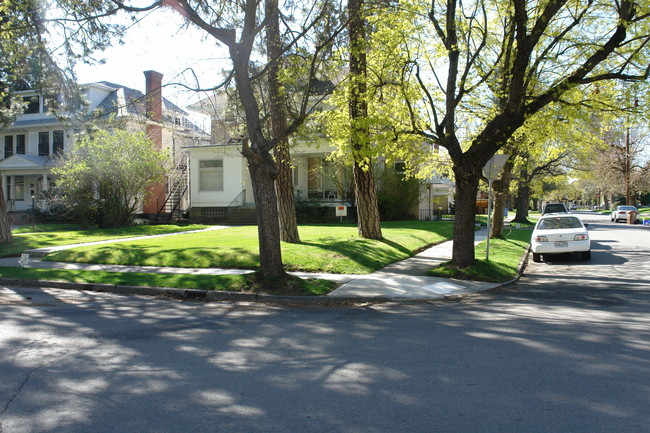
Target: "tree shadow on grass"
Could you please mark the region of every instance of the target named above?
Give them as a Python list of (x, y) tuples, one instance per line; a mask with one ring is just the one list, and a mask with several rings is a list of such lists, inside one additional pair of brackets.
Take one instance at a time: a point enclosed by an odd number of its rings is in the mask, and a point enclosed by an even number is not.
[(65, 250), (48, 255), (46, 260), (54, 261), (141, 266), (164, 266), (188, 268), (221, 268), (254, 269), (259, 268), (259, 254), (255, 254), (245, 249), (220, 249), (186, 248), (156, 249), (154, 253), (148, 248), (135, 245), (111, 245), (91, 248), (92, 250), (79, 249)]

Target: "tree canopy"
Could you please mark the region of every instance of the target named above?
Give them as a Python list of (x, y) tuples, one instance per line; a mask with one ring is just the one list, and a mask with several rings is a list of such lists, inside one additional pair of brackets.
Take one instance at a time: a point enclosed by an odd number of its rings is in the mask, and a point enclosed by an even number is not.
[[(453, 261), (460, 267), (474, 262), (473, 230), (476, 193), (481, 170), (490, 157), (506, 145), (511, 138), (527, 120), (552, 103), (559, 102), (574, 89), (612, 80), (645, 80), (649, 73), (650, 10), (647, 2), (596, 0), (588, 2), (565, 0), (492, 1), (482, 0), (467, 3), (456, 0), (441, 2), (423, 2), (415, 0), (407, 4), (419, 10), (423, 21), (427, 22), (428, 30), (414, 38), (412, 72), (421, 84), (422, 99), (405, 101), (413, 111), (427, 114), (412, 120), (413, 130), (447, 151), (452, 162), (456, 185), (456, 211)], [(399, 6), (407, 7), (406, 1)]]
[[(402, 139), (417, 135), (422, 143), (430, 144), (441, 153), (430, 154), (432, 160), (441, 155), (450, 161), (456, 185), (456, 210), (453, 261), (460, 267), (474, 262), (474, 212), (481, 170), (490, 157), (510, 143), (522, 127), (553, 104), (576, 104), (576, 90), (586, 94), (615, 81), (638, 81), (647, 79), (650, 72), (650, 6), (647, 1), (621, 0), (474, 0), (375, 2), (354, 1), (348, 4), (391, 9), (391, 13), (373, 15), (372, 10), (364, 9), (365, 43), (350, 33), (364, 26), (346, 27), (345, 5), (335, 1), (287, 1), (276, 5), (275, 1), (249, 0), (240, 1), (156, 0), (147, 3), (116, 0), (89, 2), (58, 0), (56, 12), (47, 12), (66, 19), (47, 21), (50, 34), (65, 41), (62, 46), (71, 62), (107, 43), (109, 32), (120, 32), (100, 19), (122, 11), (134, 16), (162, 7), (170, 7), (228, 51), (230, 63), (225, 81), (220, 77), (203, 89), (234, 83), (247, 130), (242, 152), (248, 161), (258, 213), (261, 265), (264, 276), (284, 275), (279, 245), (277, 198), (274, 183), (279, 172), (271, 151), (304, 122), (314, 101), (313, 83), (333, 70), (326, 64), (347, 27), (351, 54), (367, 64), (362, 83), (352, 80), (343, 97), (359, 96), (356, 85), (365, 86), (363, 99), (356, 98), (349, 106), (370, 103), (367, 114), (350, 120), (348, 131), (375, 128), (378, 147), (366, 146), (370, 133), (350, 143), (358, 162), (378, 151), (408, 160), (410, 152)], [(268, 128), (269, 110), (259, 86), (280, 56), (290, 66), (278, 77), (280, 94), (288, 88), (302, 90), (286, 100), (291, 117), (283, 129)], [(269, 57), (265, 31), (277, 11), (279, 15), (281, 50)], [(69, 29), (69, 24), (82, 28), (78, 33)], [(588, 104), (577, 103), (575, 107), (590, 109)], [(544, 145), (539, 141), (531, 141), (534, 148)]]

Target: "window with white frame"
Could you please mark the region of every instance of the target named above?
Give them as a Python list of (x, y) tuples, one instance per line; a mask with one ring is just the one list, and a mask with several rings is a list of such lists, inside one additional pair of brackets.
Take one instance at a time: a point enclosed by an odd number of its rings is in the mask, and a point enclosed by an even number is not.
[(25, 197), (25, 185), (24, 176), (15, 176), (14, 181), (12, 198), (17, 201), (24, 201)]
[(58, 130), (53, 132), (53, 135), (52, 154), (56, 156), (57, 155), (63, 153), (64, 149), (64, 133), (62, 130)]
[(330, 161), (323, 159), (322, 162), (322, 190), (337, 190), (337, 174), (335, 165)]
[(4, 136), (4, 153), (0, 157), (4, 156), (5, 159), (15, 154), (25, 154), (26, 146), (26, 138), (25, 134), (19, 134), (15, 135), (10, 135)]
[(199, 160), (199, 189), (202, 191), (224, 191), (223, 168), (223, 160)]
[(5, 136), (4, 139), (4, 158), (8, 158), (14, 154), (14, 137), (12, 136)]
[(16, 136), (15, 153), (18, 154), (23, 154), (24, 156), (26, 149), (26, 138), (25, 134), (19, 134), (17, 135)]
[(38, 155), (41, 156), (49, 156), (50, 154), (50, 144), (49, 140), (50, 135), (49, 132), (39, 132), (38, 135)]
[(23, 97), (23, 100), (26, 104), (24, 114), (37, 114), (42, 112), (41, 107), (41, 99), (39, 95), (33, 95), (31, 96), (27, 96)]

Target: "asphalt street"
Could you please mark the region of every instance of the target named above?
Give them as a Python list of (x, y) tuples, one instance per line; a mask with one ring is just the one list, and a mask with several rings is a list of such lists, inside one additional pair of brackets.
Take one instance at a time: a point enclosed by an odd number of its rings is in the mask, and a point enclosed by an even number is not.
[(650, 432), (650, 228), (610, 223), (608, 218), (585, 214), (594, 242), (591, 262), (568, 256), (544, 263), (531, 263), (520, 282), (501, 291), (470, 296), (460, 303), (387, 303), (334, 308), (281, 307), (258, 304), (201, 303), (50, 289), (0, 287), (0, 432), (353, 432)]

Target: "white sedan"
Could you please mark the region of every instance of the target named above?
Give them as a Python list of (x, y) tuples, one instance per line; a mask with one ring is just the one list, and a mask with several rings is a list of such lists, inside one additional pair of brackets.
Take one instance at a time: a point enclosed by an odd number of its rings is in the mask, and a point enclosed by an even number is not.
[(612, 211), (611, 216), (611, 221), (619, 222), (621, 220), (626, 221), (629, 213), (632, 212), (637, 212), (637, 208), (635, 206), (631, 206), (621, 205), (616, 208), (616, 209)]
[(553, 254), (560, 254), (577, 252), (581, 254), (583, 260), (590, 260), (591, 256), (590, 247), (591, 247), (589, 234), (586, 227), (579, 218), (573, 215), (561, 214), (548, 214), (539, 219), (533, 231), (531, 239), (531, 249), (534, 262), (541, 262), (542, 255)]

